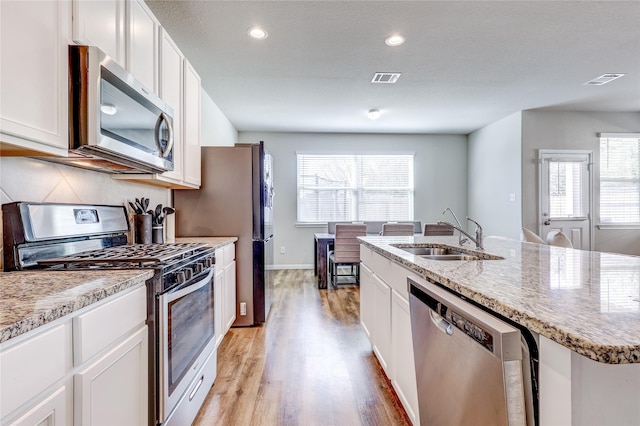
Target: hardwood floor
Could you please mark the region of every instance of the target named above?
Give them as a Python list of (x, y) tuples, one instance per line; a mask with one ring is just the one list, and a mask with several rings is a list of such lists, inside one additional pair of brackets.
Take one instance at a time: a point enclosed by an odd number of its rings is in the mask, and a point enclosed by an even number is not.
[(275, 272), (275, 289), (271, 311), (266, 326), (246, 328), (231, 328), (218, 349), (218, 376), (193, 425), (349, 425), (407, 425), (411, 424), (390, 384), (372, 352), (371, 347), (359, 322), (359, 287), (340, 287), (336, 290), (318, 290), (312, 270), (280, 270)]

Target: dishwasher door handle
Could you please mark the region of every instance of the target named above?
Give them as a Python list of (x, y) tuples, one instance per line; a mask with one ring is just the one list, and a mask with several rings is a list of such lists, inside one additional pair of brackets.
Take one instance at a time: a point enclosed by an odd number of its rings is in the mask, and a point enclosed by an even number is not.
[(454, 328), (452, 324), (450, 323), (437, 313), (431, 309), (429, 309), (429, 312), (431, 320), (438, 329), (450, 336), (453, 334)]

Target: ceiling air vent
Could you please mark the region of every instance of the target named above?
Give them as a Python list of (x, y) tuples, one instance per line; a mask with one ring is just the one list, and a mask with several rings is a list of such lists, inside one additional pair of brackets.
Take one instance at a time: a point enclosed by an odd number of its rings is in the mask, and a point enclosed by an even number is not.
[(401, 75), (401, 73), (382, 72), (379, 72), (375, 73), (372, 80), (370, 81), (373, 83), (396, 83), (399, 78)]
[(621, 77), (625, 75), (624, 73), (614, 73), (610, 74), (605, 74), (600, 76), (585, 83), (583, 84), (586, 85), (603, 85)]

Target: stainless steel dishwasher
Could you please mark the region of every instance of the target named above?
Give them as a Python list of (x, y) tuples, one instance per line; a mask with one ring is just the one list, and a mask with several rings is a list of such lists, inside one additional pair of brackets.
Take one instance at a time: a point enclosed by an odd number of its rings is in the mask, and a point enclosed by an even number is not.
[(421, 425), (437, 426), (470, 425), (534, 425), (531, 389), (531, 382), (527, 346), (521, 336), (520, 330), (500, 320), (432, 282), (422, 281), (418, 283), (409, 278), (408, 283), (412, 333)]

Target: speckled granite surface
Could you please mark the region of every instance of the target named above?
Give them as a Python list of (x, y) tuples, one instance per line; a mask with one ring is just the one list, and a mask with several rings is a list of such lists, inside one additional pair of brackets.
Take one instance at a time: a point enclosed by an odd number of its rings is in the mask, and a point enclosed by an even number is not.
[[(457, 237), (361, 237), (364, 244), (376, 252), (400, 263), (424, 277), (428, 277), (535, 332), (595, 361), (611, 364), (640, 363), (640, 257), (568, 249), (491, 237), (485, 239), (485, 254), (503, 256), (503, 260), (459, 261), (439, 261), (420, 258), (393, 246), (404, 243), (424, 245), (443, 245), (458, 246)], [(473, 244), (466, 243), (464, 247), (473, 251)]]
[(176, 237), (175, 240), (176, 243), (187, 243), (191, 242), (198, 243), (206, 243), (210, 246), (216, 249), (232, 243), (239, 239), (236, 237)]
[(149, 270), (90, 270), (86, 271), (43, 271), (21, 272), (0, 272), (0, 343), (25, 333), (119, 292), (145, 282), (153, 273)]

